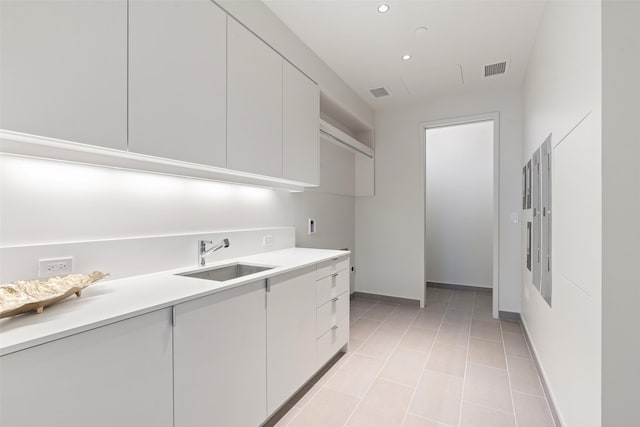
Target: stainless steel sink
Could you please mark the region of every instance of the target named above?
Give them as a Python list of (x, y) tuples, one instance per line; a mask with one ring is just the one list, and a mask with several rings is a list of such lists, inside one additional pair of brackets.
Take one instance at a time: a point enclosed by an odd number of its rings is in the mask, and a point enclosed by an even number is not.
[(253, 274), (274, 268), (275, 267), (269, 267), (235, 263), (230, 265), (192, 272), (182, 273), (177, 275), (210, 280), (222, 282)]

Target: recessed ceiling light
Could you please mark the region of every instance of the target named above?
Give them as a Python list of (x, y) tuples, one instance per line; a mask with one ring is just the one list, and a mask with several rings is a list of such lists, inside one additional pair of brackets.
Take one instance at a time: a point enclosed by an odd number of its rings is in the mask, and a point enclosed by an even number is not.
[(418, 35), (422, 35), (426, 33), (427, 31), (427, 27), (418, 27), (417, 29), (416, 27), (415, 33)]
[(380, 4), (377, 9), (379, 13), (386, 13), (390, 8), (388, 4)]
[(403, 60), (407, 60), (411, 59), (411, 55), (407, 54), (403, 55), (402, 58)]

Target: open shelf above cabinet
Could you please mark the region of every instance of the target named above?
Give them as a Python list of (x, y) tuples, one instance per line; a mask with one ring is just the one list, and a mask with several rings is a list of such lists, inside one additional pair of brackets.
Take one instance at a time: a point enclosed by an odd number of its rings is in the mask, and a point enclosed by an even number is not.
[(369, 147), (322, 119), (320, 119), (320, 134), (332, 142), (343, 145), (347, 149), (354, 151), (371, 159), (374, 157), (374, 151)]
[[(374, 150), (322, 118), (320, 118), (320, 132), (321, 146), (320, 150), (321, 164), (321, 184), (317, 190), (327, 192), (361, 197), (374, 195)], [(338, 147), (336, 151), (329, 148), (333, 146)], [(340, 152), (346, 153), (340, 156)]]

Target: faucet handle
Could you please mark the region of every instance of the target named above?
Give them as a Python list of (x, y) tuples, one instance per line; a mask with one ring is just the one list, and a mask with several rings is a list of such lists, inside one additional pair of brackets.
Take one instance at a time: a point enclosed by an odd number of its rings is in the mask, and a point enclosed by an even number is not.
[(212, 244), (212, 241), (208, 240), (200, 240), (198, 241), (199, 253), (202, 254), (206, 251), (206, 246)]

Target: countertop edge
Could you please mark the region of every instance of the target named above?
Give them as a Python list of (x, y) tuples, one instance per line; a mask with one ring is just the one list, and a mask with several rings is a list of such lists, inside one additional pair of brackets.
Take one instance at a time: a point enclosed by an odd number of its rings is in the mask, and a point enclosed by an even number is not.
[[(264, 280), (340, 257), (350, 256), (351, 251), (323, 249), (312, 249), (316, 251), (327, 251), (326, 255), (313, 258), (304, 262), (293, 263), (229, 281), (230, 283), (207, 281), (213, 284), (220, 284), (202, 291), (189, 294), (182, 297), (119, 314), (112, 315), (99, 320), (91, 321), (81, 325), (18, 342), (6, 346), (2, 345), (2, 330), (0, 330), (0, 357), (33, 347), (129, 319), (168, 308), (173, 306), (259, 281)], [(213, 263), (207, 266), (211, 268), (237, 262), (244, 262), (268, 265), (273, 263), (259, 261), (261, 257), (269, 256), (286, 251), (290, 251), (298, 249), (307, 250), (307, 248), (290, 248), (277, 251), (232, 258)], [(202, 269), (191, 267), (183, 268), (118, 279), (108, 282), (127, 281), (152, 277), (174, 276), (178, 273)], [(189, 278), (189, 280), (207, 280)]]

